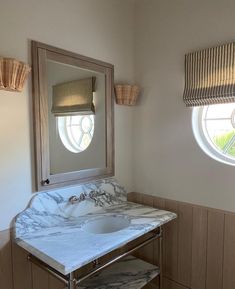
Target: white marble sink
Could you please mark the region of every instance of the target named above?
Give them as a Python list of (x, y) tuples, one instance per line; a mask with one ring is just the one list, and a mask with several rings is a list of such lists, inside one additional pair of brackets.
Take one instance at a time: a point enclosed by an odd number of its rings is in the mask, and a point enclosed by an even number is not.
[[(127, 202), (125, 190), (112, 178), (98, 181), (72, 188), (65, 188), (64, 190), (47, 192), (37, 194), (31, 201), (27, 209), (17, 216), (15, 222), (15, 236), (17, 244), (64, 275), (68, 274), (83, 266), (153, 230), (175, 218), (177, 214), (135, 203)], [(88, 195), (90, 191), (94, 191), (102, 193), (97, 201), (86, 200), (75, 204), (69, 202), (70, 197), (74, 195), (79, 196), (83, 191)]]
[(128, 227), (131, 223), (129, 218), (125, 216), (105, 216), (107, 217), (102, 216), (102, 217), (91, 219), (87, 221), (82, 225), (81, 229), (87, 232), (95, 234), (106, 234), (116, 232), (124, 229)]

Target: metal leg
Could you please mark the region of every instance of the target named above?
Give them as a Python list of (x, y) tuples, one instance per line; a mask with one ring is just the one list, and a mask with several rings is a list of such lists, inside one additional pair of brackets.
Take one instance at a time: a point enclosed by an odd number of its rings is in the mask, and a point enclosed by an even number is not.
[(76, 289), (76, 279), (74, 277), (74, 273), (73, 272), (69, 274), (69, 276), (68, 289)]
[(159, 266), (160, 272), (159, 287), (161, 289), (163, 289), (163, 231), (162, 227), (160, 227), (160, 231), (161, 237), (159, 239)]

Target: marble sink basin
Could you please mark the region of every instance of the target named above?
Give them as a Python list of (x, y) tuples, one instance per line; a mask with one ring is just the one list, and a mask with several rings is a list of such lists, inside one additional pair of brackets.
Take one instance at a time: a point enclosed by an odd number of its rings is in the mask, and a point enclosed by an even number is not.
[(125, 216), (104, 216), (106, 217), (95, 218), (88, 221), (82, 226), (82, 230), (83, 230), (90, 233), (97, 234), (106, 234), (116, 232), (124, 229), (130, 226), (130, 219)]
[[(128, 202), (124, 188), (117, 183), (114, 179), (110, 178), (96, 181), (78, 186), (63, 189), (59, 191), (43, 192), (36, 195), (30, 202), (28, 207), (16, 217), (14, 229), (16, 243), (34, 256), (50, 266), (64, 275), (66, 275), (84, 266), (121, 247), (166, 223), (176, 218), (176, 214), (166, 211), (136, 203)], [(101, 194), (96, 201), (87, 200), (73, 204), (69, 201), (71, 196), (75, 195), (77, 196), (85, 192), (88, 196), (90, 191), (95, 191)]]

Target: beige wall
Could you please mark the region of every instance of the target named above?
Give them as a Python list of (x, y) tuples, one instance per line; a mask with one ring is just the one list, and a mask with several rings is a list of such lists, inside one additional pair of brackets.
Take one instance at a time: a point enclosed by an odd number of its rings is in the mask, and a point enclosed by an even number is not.
[(234, 182), (235, 168), (217, 162), (206, 155), (199, 147), (194, 138), (191, 125), (191, 109), (184, 106), (182, 99), (184, 80), (184, 54), (190, 51), (208, 47), (218, 44), (234, 41), (235, 33), (235, 20), (234, 16), (235, 6), (235, 1), (229, 0), (196, 0), (192, 1), (184, 0), (147, 0), (143, 1), (137, 0), (136, 15), (136, 78), (143, 88), (143, 94), (141, 104), (135, 109), (134, 118), (135, 127), (134, 134), (134, 182), (136, 191), (145, 192), (176, 200), (234, 211), (235, 207), (235, 189)]
[[(0, 17), (0, 55), (17, 58), (30, 63), (30, 53), (29, 40), (32, 39), (115, 64), (115, 81), (123, 80), (133, 81), (133, 0), (71, 0), (67, 1), (57, 0), (44, 0), (40, 1), (34, 0), (5, 0), (1, 2)], [(25, 207), (33, 191), (33, 155), (31, 101), (31, 77), (22, 94), (0, 91), (0, 113), (1, 117), (0, 128), (0, 148), (1, 154), (0, 163), (0, 231), (6, 229), (14, 216)], [(131, 158), (132, 110), (132, 109), (115, 106), (115, 115), (116, 177), (131, 190), (132, 179)]]
[[(0, 55), (18, 58), (30, 62), (30, 53), (29, 40), (33, 39), (115, 64), (115, 81), (133, 81), (134, 71), (137, 80), (143, 88), (142, 101), (135, 108), (115, 106), (115, 115), (116, 178), (130, 190), (136, 190), (178, 200), (229, 210), (235, 211), (234, 168), (219, 163), (211, 159), (200, 150), (193, 136), (191, 126), (191, 110), (185, 107), (182, 101), (184, 74), (184, 54), (190, 51), (234, 40), (235, 18), (234, 20), (235, 2), (227, 0), (222, 1), (216, 0), (177, 0), (173, 1), (167, 0), (136, 0), (136, 6), (134, 10), (134, 0), (51, 0), (47, 1), (25, 0), (20, 1), (10, 0), (1, 2), (0, 19)], [(0, 230), (7, 229), (13, 217), (25, 207), (34, 190), (34, 184), (31, 99), (31, 77), (22, 94), (0, 91), (0, 113), (1, 117), (0, 128), (0, 149), (1, 153), (0, 180)], [(133, 113), (135, 125), (133, 129)], [(134, 26), (134, 13), (136, 20)]]

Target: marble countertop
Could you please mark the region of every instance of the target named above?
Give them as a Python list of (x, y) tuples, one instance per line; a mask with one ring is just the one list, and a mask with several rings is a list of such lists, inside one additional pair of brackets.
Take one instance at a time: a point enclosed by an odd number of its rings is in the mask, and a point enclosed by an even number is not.
[[(166, 211), (126, 201), (126, 194), (124, 188), (119, 185), (114, 179), (107, 179), (88, 184), (68, 190), (40, 193), (33, 198), (28, 208), (17, 216), (15, 222), (15, 238), (18, 245), (22, 247), (33, 255), (65, 275), (114, 250), (166, 223), (175, 218), (176, 214)], [(116, 232), (103, 234), (94, 234), (83, 230), (83, 225), (90, 220), (96, 218), (106, 217), (107, 216), (123, 216), (130, 220), (130, 225), (126, 228)], [(78, 204), (72, 204), (67, 201), (75, 192), (78, 197), (82, 192), (89, 193), (92, 189), (102, 194), (102, 196), (98, 197), (96, 204), (93, 200), (86, 200)]]

